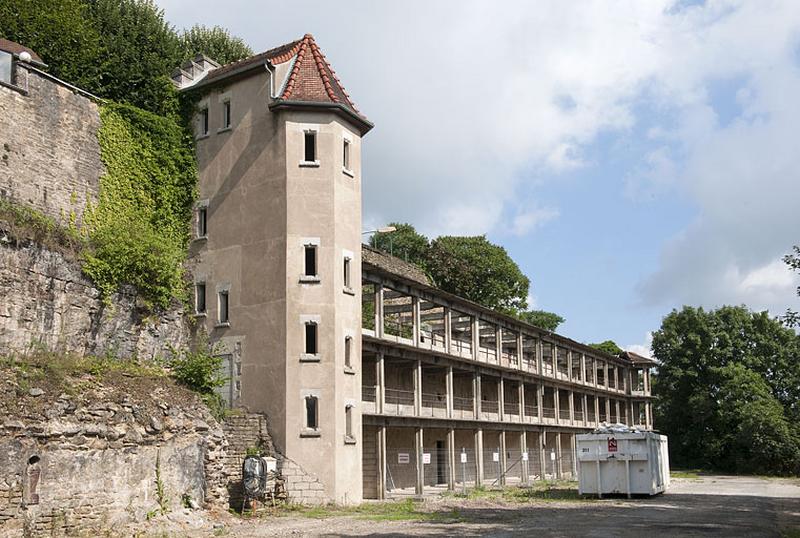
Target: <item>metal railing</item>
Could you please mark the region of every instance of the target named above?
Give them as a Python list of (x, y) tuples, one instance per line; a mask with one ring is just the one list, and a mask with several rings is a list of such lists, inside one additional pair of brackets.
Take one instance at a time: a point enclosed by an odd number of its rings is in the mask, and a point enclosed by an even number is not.
[(362, 402), (377, 402), (377, 386), (362, 386)]
[(551, 419), (555, 419), (556, 417), (556, 412), (555, 408), (542, 407), (542, 414), (543, 418)]

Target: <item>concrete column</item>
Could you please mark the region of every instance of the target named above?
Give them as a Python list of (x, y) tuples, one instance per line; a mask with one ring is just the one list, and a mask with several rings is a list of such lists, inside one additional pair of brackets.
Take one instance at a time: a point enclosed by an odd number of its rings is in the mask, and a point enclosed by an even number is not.
[(385, 497), (387, 485), (386, 481), (387, 473), (387, 449), (386, 426), (383, 425), (378, 428), (378, 499), (383, 500)]
[(381, 284), (376, 284), (375, 303), (375, 331), (376, 337), (381, 338), (384, 336), (384, 331), (383, 322), (384, 318), (383, 311), (383, 306), (384, 302), (383, 300), (384, 290)]
[(478, 486), (482, 485), (483, 481), (483, 433), (482, 429), (478, 428), (475, 434), (475, 449), (476, 471), (476, 478), (475, 485)]
[(477, 316), (471, 317), (472, 331), (472, 358), (477, 361), (479, 358), (479, 320)]
[(535, 347), (536, 361), (536, 372), (541, 375), (543, 371), (542, 363), (543, 359), (543, 353), (542, 346), (543, 344), (541, 340), (537, 338)]
[(649, 400), (646, 404), (646, 411), (647, 429), (651, 429), (654, 427), (653, 426), (652, 404)]
[(586, 359), (585, 354), (582, 353), (580, 357), (580, 381), (584, 383), (586, 382)]
[(473, 382), (473, 392), (475, 400), (475, 419), (480, 421), (482, 412), (481, 407), (482, 394), (481, 385), (481, 373), (474, 373)]
[(543, 418), (543, 407), (544, 389), (544, 385), (540, 382), (537, 386), (537, 420), (541, 425)]
[(520, 380), (518, 383), (518, 392), (519, 412), (520, 422), (525, 422), (525, 413), (524, 415), (525, 407), (525, 400), (524, 381)]
[(528, 452), (527, 443), (527, 431), (523, 430), (520, 434), (520, 441), (521, 453), (528, 453), (528, 461), (522, 458), (521, 465), (522, 483), (527, 485), (530, 481), (529, 468), (529, 463), (530, 455)]
[(444, 343), (445, 349), (447, 353), (452, 353), (451, 342), (452, 334), (452, 330), (451, 309), (448, 307), (444, 307), (444, 324), (445, 334)]
[(571, 381), (573, 381), (572, 376), (572, 358), (573, 354), (571, 350), (567, 350), (567, 378)]
[(542, 428), (539, 437), (539, 454), (541, 479), (546, 480), (547, 469), (546, 465), (548, 464), (549, 456), (546, 456), (545, 452), (546, 442), (546, 437), (547, 433), (545, 428)]
[(561, 479), (563, 475), (562, 464), (562, 458), (561, 433), (557, 431), (556, 436), (556, 478)]
[(577, 446), (576, 437), (574, 433), (570, 435), (570, 446), (572, 454), (572, 476), (573, 480), (578, 479), (577, 466), (577, 458), (578, 460), (577, 451)]
[(517, 369), (524, 370), (523, 363), (523, 335), (521, 331), (517, 333)]
[(424, 480), (424, 476), (423, 453), (424, 449), (423, 434), (423, 429), (417, 426), (415, 434), (415, 455), (417, 464), (416, 465), (416, 483), (415, 492), (419, 495), (423, 494)]
[(496, 338), (496, 350), (497, 364), (502, 366), (502, 328), (498, 325), (495, 326)]
[(554, 378), (558, 378), (558, 346), (553, 343), (551, 347), (552, 353), (551, 360)]
[(604, 403), (606, 411), (605, 410), (606, 416), (606, 421), (610, 421), (610, 406), (611, 408), (610, 399), (607, 397), (604, 398), (605, 402)]
[(385, 411), (385, 393), (386, 389), (385, 382), (385, 361), (383, 352), (377, 355), (376, 370), (376, 376), (378, 383), (376, 398), (376, 406), (379, 414), (383, 414)]
[(574, 391), (570, 390), (568, 394), (569, 411), (570, 419), (569, 417), (570, 424), (574, 424), (575, 420), (574, 405)]
[(504, 403), (504, 380), (501, 374), (498, 383), (498, 398), (499, 418), (500, 422), (505, 420)]
[(582, 397), (583, 399), (583, 424), (586, 425), (588, 424), (588, 398), (587, 394), (584, 393)]
[(560, 415), (560, 392), (558, 387), (554, 387), (554, 402), (555, 416), (556, 424), (559, 424), (561, 420)]
[(507, 461), (507, 456), (506, 431), (502, 430), (500, 433), (500, 468), (501, 470), (500, 485), (503, 486), (506, 484)]
[(608, 378), (609, 374), (608, 363), (604, 361), (602, 362), (604, 374), (604, 387), (607, 388), (609, 387)]
[(412, 331), (414, 343), (415, 347), (420, 345), (421, 318), (420, 311), (420, 301), (418, 297), (412, 295)]
[(453, 417), (454, 399), (454, 386), (453, 367), (448, 365), (447, 369), (446, 380), (447, 402), (447, 415), (450, 419)]
[(414, 395), (415, 415), (419, 416), (421, 415), (422, 399), (422, 366), (420, 360), (416, 360), (414, 370), (414, 381), (413, 385), (414, 389)]
[(628, 416), (628, 425), (633, 426), (637, 425), (637, 418), (634, 411), (634, 404), (633, 400), (629, 400), (627, 403), (629, 411)]
[(599, 408), (600, 402), (599, 404), (600, 399), (599, 396), (595, 395), (594, 397), (595, 419), (596, 426), (599, 426), (600, 422), (600, 413)]
[(617, 421), (619, 422), (623, 422), (621, 415), (621, 410), (620, 405), (618, 400), (615, 400), (614, 403), (615, 409), (615, 413), (617, 417)]
[(448, 431), (447, 441), (448, 459), (447, 457), (448, 465), (448, 490), (455, 490), (456, 474), (455, 438), (455, 430), (451, 427)]

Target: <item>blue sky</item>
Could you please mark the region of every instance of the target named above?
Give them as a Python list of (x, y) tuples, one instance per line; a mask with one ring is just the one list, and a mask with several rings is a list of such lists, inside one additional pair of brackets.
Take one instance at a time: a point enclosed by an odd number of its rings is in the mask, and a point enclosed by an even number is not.
[(777, 315), (799, 303), (794, 293), (798, 280), (779, 259), (800, 241), (800, 136), (800, 12), (795, 1), (736, 1), (524, 2), (430, 1), (380, 2), (158, 0), (168, 19), (179, 28), (199, 24), (226, 26), (258, 52), (312, 32), (354, 100), (376, 126), (364, 141), (363, 183), (365, 228), (393, 221), (411, 222), (426, 234), (483, 234), (505, 247), (531, 278), (534, 306), (559, 313), (568, 319), (559, 332), (587, 343), (611, 338), (624, 347), (647, 352), (649, 331), (657, 329), (664, 314), (683, 305), (745, 304)]

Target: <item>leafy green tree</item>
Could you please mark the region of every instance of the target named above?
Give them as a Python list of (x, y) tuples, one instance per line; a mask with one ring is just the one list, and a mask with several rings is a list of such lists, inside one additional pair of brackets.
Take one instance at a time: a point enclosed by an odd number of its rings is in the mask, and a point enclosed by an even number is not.
[(620, 355), (623, 351), (614, 341), (610, 340), (605, 341), (600, 343), (588, 344), (592, 347), (599, 350), (612, 355)]
[(203, 25), (196, 25), (188, 30), (184, 30), (181, 36), (181, 44), (184, 60), (192, 58), (198, 54), (203, 54), (221, 64), (225, 64), (246, 58), (253, 55), (253, 51), (241, 38), (232, 36), (228, 30), (218, 25), (210, 28)]
[(436, 285), (448, 292), (456, 294), (491, 308), (513, 314), (527, 309), (527, 298), (530, 282), (503, 247), (491, 243), (483, 236), (465, 237), (441, 236), (431, 242), (428, 260), (428, 270)]
[[(708, 312), (700, 308), (685, 307), (666, 316), (660, 329), (654, 333), (652, 346), (655, 358), (659, 361), (658, 383), (653, 386), (657, 397), (656, 422), (661, 430), (670, 435), (670, 450), (675, 463), (745, 472), (759, 466), (750, 456), (737, 455), (743, 443), (763, 439), (771, 458), (781, 459), (797, 450), (798, 403), (800, 398), (800, 337), (764, 312), (751, 312), (745, 307), (727, 306)], [(763, 472), (784, 473), (790, 464), (782, 460)], [(766, 436), (769, 429), (777, 433)], [(747, 389), (736, 389), (747, 384)]]
[(555, 331), (559, 325), (565, 321), (563, 317), (555, 313), (539, 310), (534, 310), (530, 311), (522, 311), (518, 316), (521, 320), (543, 329), (550, 331)]
[(370, 246), (391, 253), (395, 256), (405, 260), (416, 265), (425, 271), (427, 270), (430, 247), (430, 242), (428, 238), (417, 232), (413, 225), (406, 223), (391, 223), (387, 226), (392, 226), (396, 228), (396, 231), (387, 233), (374, 233), (370, 239)]
[(161, 115), (176, 113), (178, 109), (177, 93), (169, 78), (169, 74), (180, 64), (182, 54), (180, 37), (165, 19), (163, 10), (159, 9), (152, 0), (85, 0), (89, 7), (89, 13), (101, 38), (104, 60), (101, 65), (99, 84), (94, 89), (99, 95), (116, 101), (127, 102)]
[(88, 5), (81, 0), (2, 0), (0, 4), (0, 36), (28, 47), (41, 56), (51, 74), (91, 91), (97, 91), (101, 65), (104, 57), (100, 36), (90, 16)]

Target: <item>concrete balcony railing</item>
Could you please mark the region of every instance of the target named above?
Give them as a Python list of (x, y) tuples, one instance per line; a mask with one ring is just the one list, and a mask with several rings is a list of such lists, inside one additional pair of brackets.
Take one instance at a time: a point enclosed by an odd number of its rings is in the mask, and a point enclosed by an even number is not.
[(362, 386), (362, 411), (366, 413), (377, 413), (377, 386)]
[(453, 418), (464, 419), (474, 419), (475, 417), (474, 398), (458, 397), (453, 397)]
[(510, 402), (506, 401), (503, 406), (504, 416), (505, 421), (512, 421), (516, 422), (520, 420), (520, 408), (519, 402)]
[(384, 413), (389, 415), (406, 416), (415, 416), (415, 406), (414, 391), (386, 388), (385, 392)]
[(570, 412), (568, 408), (560, 408), (559, 411), (559, 418), (564, 421), (569, 421), (571, 417), (570, 416)]
[(534, 405), (524, 405), (524, 414), (523, 421), (531, 423), (538, 421), (538, 407)]
[(471, 359), (473, 356), (472, 342), (463, 340), (453, 339), (451, 341), (451, 349), (450, 354), (458, 356), (464, 358)]
[(582, 410), (578, 410), (574, 411), (574, 420), (577, 422), (583, 422), (584, 418), (584, 414)]
[(481, 420), (492, 420), (496, 421), (499, 420), (499, 402), (495, 400), (481, 400)]
[(442, 394), (422, 393), (422, 399), (421, 416), (439, 418), (447, 418), (447, 404), (446, 395)]

